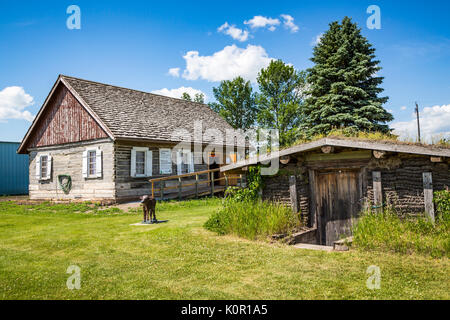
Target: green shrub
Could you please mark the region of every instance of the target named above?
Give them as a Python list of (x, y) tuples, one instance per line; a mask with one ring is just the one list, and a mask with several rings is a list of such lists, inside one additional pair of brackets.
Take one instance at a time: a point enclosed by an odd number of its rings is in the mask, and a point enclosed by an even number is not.
[(284, 233), (290, 233), (295, 227), (300, 225), (298, 215), (293, 213), (291, 208), (278, 204), (268, 202), (247, 200), (242, 201), (226, 201), (224, 207), (220, 210), (212, 215), (205, 224), (204, 227), (209, 230), (221, 234), (234, 234), (241, 237), (253, 240), (266, 237), (273, 234)]
[(354, 240), (354, 244), (358, 247), (371, 250), (391, 251), (408, 254), (411, 253), (417, 253), (427, 255), (434, 257), (450, 256), (450, 224), (449, 213), (438, 218), (434, 224), (425, 217), (405, 219), (400, 218), (394, 211), (387, 210), (383, 213), (372, 213), (366, 212), (360, 217), (353, 230)]
[(443, 191), (435, 191), (434, 194), (434, 200), (436, 212), (437, 215), (441, 216), (450, 215), (450, 191), (446, 190), (441, 190)]

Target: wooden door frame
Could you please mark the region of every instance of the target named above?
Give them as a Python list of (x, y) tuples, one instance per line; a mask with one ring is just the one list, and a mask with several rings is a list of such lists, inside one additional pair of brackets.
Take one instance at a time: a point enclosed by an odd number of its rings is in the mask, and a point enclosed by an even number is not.
[(328, 171), (334, 171), (343, 170), (354, 171), (358, 170), (358, 179), (359, 195), (362, 201), (361, 206), (362, 210), (365, 204), (364, 195), (367, 188), (367, 168), (366, 163), (343, 164), (327, 165), (321, 165), (316, 163), (308, 167), (309, 185), (309, 206), (310, 226), (317, 230), (316, 235), (316, 239), (319, 244), (320, 242), (321, 232), (319, 227), (319, 218), (318, 205), (316, 197), (317, 183), (317, 176), (319, 172)]

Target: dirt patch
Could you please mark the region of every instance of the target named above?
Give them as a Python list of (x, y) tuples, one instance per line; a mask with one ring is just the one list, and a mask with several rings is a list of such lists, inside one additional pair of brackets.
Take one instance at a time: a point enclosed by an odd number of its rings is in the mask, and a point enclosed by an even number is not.
[(129, 203), (124, 203), (107, 206), (102, 207), (98, 209), (98, 211), (107, 210), (113, 208), (117, 208), (123, 211), (124, 212), (134, 211), (138, 211), (138, 212), (142, 210), (142, 207), (140, 202), (127, 202)]
[(19, 196), (0, 196), (0, 202), (13, 201), (27, 201), (29, 200), (29, 196), (27, 195), (23, 195)]

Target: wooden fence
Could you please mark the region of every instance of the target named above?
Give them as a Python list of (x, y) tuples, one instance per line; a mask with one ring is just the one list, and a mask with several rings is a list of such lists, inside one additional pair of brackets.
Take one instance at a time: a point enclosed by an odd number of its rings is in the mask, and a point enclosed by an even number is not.
[[(223, 192), (230, 186), (236, 186), (243, 187), (243, 179), (242, 174), (238, 175), (225, 173), (222, 177), (217, 178), (213, 177), (216, 172), (220, 172), (219, 168), (216, 169), (213, 169), (178, 175), (150, 179), (151, 187), (152, 197), (158, 197), (162, 200), (164, 199), (165, 191), (169, 191), (172, 196), (167, 198), (177, 198), (181, 200), (183, 198), (196, 197), (208, 195), (212, 196), (216, 193)], [(196, 177), (194, 182), (183, 183), (183, 179), (191, 178)], [(166, 185), (168, 181), (177, 181), (177, 185), (168, 186)], [(207, 176), (207, 178), (203, 180), (199, 178), (203, 175)], [(155, 183), (159, 183), (159, 188), (155, 188)]]

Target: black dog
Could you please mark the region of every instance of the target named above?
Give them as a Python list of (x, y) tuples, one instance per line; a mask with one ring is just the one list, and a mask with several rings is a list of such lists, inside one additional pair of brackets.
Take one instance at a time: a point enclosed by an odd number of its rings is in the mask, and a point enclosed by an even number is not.
[(145, 195), (141, 197), (141, 203), (143, 204), (144, 222), (144, 223), (148, 222), (152, 223), (156, 223), (157, 222), (155, 210), (156, 204), (156, 200), (152, 197), (148, 195)]

